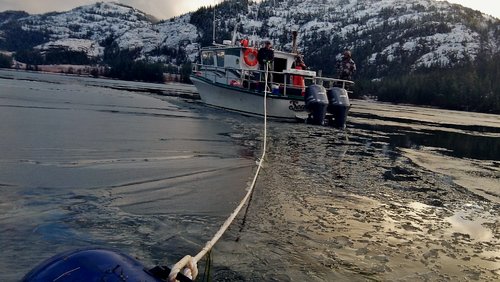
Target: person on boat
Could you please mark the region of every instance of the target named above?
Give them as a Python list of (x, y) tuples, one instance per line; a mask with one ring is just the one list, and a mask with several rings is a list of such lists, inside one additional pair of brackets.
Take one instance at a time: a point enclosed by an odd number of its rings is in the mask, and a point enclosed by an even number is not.
[(270, 41), (266, 41), (263, 47), (259, 49), (257, 56), (258, 61), (261, 69), (265, 71), (265, 66), (266, 64), (270, 64), (273, 62), (274, 58), (274, 51), (272, 47), (272, 45)]
[(249, 42), (248, 38), (245, 38), (240, 41), (241, 46), (246, 47), (248, 47), (249, 43)]
[[(257, 58), (259, 65), (261, 71), (265, 71), (260, 73), (260, 80), (263, 81), (264, 79), (264, 72), (267, 70), (271, 70), (272, 68), (272, 63), (274, 59), (274, 51), (273, 49), (270, 41), (266, 41), (263, 47), (259, 49), (257, 56)], [(270, 83), (273, 81), (272, 74), (273, 73), (269, 73), (268, 80), (268, 84), (266, 87), (269, 92), (272, 88)], [(266, 70), (266, 66), (268, 66), (268, 67)], [(263, 89), (260, 90), (263, 91)]]
[[(304, 76), (295, 75), (293, 76), (292, 77), (292, 82), (293, 86), (297, 87), (302, 89), (301, 95), (304, 96), (305, 92), (305, 85)], [(307, 68), (302, 57), (303, 56), (297, 55), (293, 64), (292, 63), (292, 68), (295, 69), (300, 70), (304, 70)]]
[(352, 80), (353, 75), (356, 70), (356, 65), (353, 59), (352, 60), (352, 55), (350, 51), (346, 50), (344, 52), (341, 60), (337, 62), (337, 76), (339, 79), (348, 80)]

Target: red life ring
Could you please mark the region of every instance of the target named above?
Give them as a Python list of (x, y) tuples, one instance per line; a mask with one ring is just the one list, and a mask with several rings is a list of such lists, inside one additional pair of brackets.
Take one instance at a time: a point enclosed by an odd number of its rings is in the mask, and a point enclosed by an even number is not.
[(256, 65), (257, 65), (258, 61), (257, 59), (258, 51), (252, 48), (249, 48), (245, 50), (244, 55), (244, 60), (245, 64), (252, 67)]

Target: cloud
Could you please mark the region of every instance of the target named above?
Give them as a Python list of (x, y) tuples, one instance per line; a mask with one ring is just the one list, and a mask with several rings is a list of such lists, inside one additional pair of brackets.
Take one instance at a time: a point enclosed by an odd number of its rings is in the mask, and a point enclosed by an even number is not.
[(116, 2), (131, 6), (160, 19), (167, 19), (188, 12), (193, 11), (202, 6), (209, 6), (222, 1), (220, 0), (144, 0), (103, 0), (101, 1), (91, 0), (10, 0), (0, 0), (0, 10), (22, 10), (32, 14), (44, 13), (54, 11), (67, 11), (79, 6), (92, 4), (96, 2)]
[(215, 0), (192, 0), (188, 1), (176, 0), (122, 0), (117, 2), (119, 2), (136, 8), (145, 12), (153, 15), (160, 19), (164, 19), (169, 18), (195, 10), (202, 6), (209, 6), (214, 4)]
[[(193, 11), (202, 6), (209, 6), (223, 1), (221, 0), (101, 0), (101, 2), (119, 2), (131, 6), (160, 19), (165, 19), (180, 15), (188, 12)], [(34, 14), (44, 13), (54, 11), (67, 11), (79, 6), (92, 4), (99, 1), (95, 0), (0, 0), (0, 11), (9, 10), (22, 10)], [(474, 9), (478, 9), (493, 16), (500, 17), (500, 1), (496, 0), (447, 0), (450, 2), (457, 3)]]
[(69, 10), (73, 8), (78, 6), (87, 4), (92, 1), (84, 0), (63, 1), (59, 0), (46, 0), (42, 1), (34, 0), (26, 0), (22, 1), (16, 0), (0, 0), (0, 6), (2, 10), (21, 10), (26, 11), (30, 13), (44, 13), (54, 11), (62, 11)]
[[(496, 0), (447, 0), (448, 2), (453, 3), (459, 4), (463, 6), (468, 7), (472, 9), (481, 11), (481, 12), (486, 14), (491, 15), (497, 18), (500, 18), (500, 1)], [(438, 0), (441, 1), (445, 1), (443, 0)]]

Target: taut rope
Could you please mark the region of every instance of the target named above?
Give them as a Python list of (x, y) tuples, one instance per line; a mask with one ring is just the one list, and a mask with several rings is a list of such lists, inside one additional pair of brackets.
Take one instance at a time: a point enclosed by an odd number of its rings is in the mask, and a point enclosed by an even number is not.
[(201, 251), (194, 257), (187, 255), (174, 265), (169, 275), (168, 282), (176, 282), (177, 275), (181, 270), (187, 276), (194, 280), (198, 274), (197, 262), (201, 260), (212, 248), (225, 232), (233, 221), (249, 198), (253, 191), (266, 154), (267, 138), (267, 89), (269, 66), (266, 62), (264, 98), (264, 129), (263, 134), (264, 134), (262, 154), (255, 174), (252, 182), (247, 193), (236, 208), (226, 220), (219, 230), (210, 241), (208, 241)]

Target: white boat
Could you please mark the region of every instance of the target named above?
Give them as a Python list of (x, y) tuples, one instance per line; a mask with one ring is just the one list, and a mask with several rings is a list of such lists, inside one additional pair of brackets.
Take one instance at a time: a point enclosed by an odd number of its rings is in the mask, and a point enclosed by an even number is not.
[[(200, 62), (194, 65), (191, 80), (196, 87), (203, 102), (209, 105), (250, 115), (264, 115), (264, 95), (266, 95), (267, 117), (291, 120), (304, 119), (311, 115), (311, 107), (307, 107), (304, 95), (309, 85), (321, 85), (328, 91), (335, 87), (345, 88), (346, 84), (353, 83), (349, 81), (317, 76), (316, 71), (294, 69), (293, 64), (298, 54), (279, 51), (274, 51), (274, 59), (268, 72), (268, 82), (266, 87), (265, 79), (266, 71), (262, 70), (257, 59), (257, 49), (234, 44), (227, 41), (223, 44), (205, 47), (200, 50)], [(293, 85), (293, 76), (299, 76), (304, 78), (305, 86)], [(343, 101), (349, 100), (345, 91)]]

